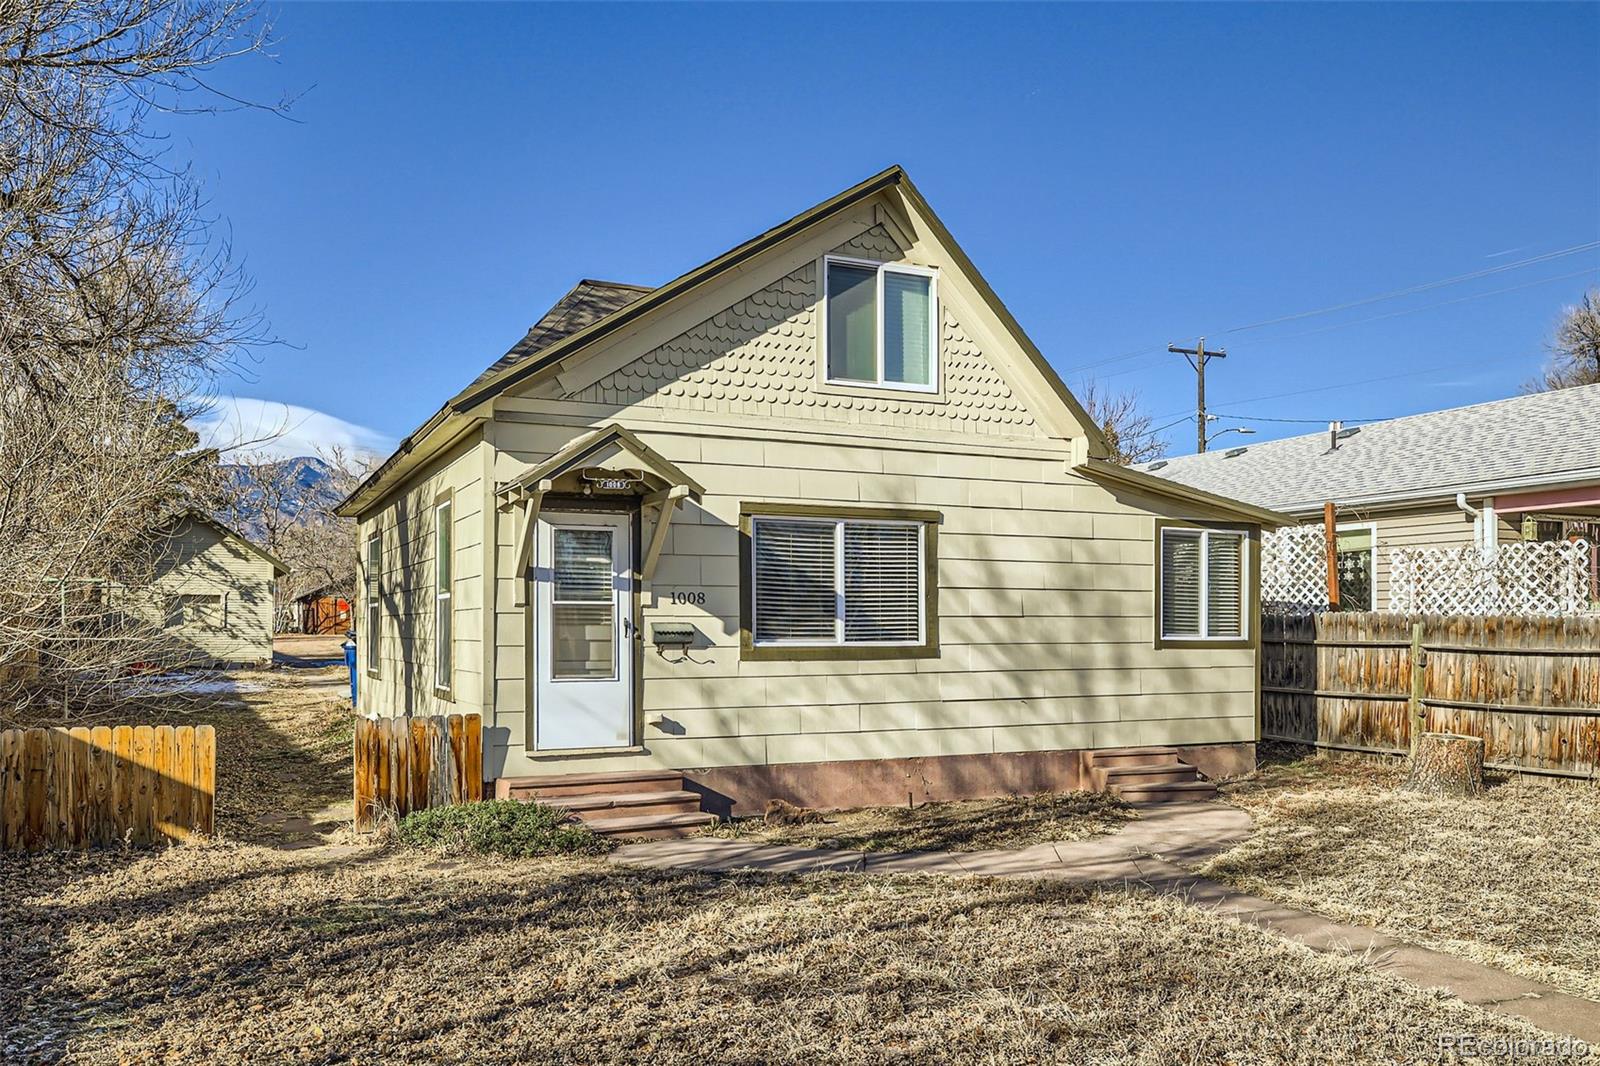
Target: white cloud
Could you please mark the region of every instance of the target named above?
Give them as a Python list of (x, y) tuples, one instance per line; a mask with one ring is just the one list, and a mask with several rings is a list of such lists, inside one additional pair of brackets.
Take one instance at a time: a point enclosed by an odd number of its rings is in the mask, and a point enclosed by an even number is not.
[(395, 439), (377, 431), (310, 408), (255, 398), (223, 395), (215, 398), (206, 411), (191, 421), (204, 445), (274, 458), (289, 458), (316, 454), (321, 450), (336, 446), (350, 452), (366, 453), (382, 458), (391, 453), (396, 445)]

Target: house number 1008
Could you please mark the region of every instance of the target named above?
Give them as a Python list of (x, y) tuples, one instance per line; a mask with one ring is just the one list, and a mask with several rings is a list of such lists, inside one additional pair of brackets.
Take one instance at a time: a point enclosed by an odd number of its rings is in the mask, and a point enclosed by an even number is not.
[(675, 606), (703, 606), (706, 602), (706, 594), (702, 591), (693, 591), (675, 590), (670, 593), (671, 603)]

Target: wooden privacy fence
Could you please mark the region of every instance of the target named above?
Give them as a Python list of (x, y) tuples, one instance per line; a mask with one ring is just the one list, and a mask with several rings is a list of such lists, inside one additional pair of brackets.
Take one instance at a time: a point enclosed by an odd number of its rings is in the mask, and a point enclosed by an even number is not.
[(475, 714), (454, 714), (446, 716), (357, 718), (354, 742), (354, 801), (356, 827), (369, 829), (379, 812), (390, 812), (397, 816), (431, 807), (481, 800), (483, 796), (481, 715)]
[(1412, 727), (1407, 706), (1412, 697), (1412, 640), (1414, 623), (1422, 623), (1422, 683), (1418, 696), (1427, 731), (1467, 734), (1484, 738), (1486, 763), (1503, 768), (1593, 778), (1600, 763), (1600, 618), (1406, 615), (1385, 612), (1267, 615), (1262, 618), (1262, 737), (1343, 750), (1396, 753), (1410, 749)]
[(212, 726), (118, 726), (36, 729), (0, 731), (0, 849), (31, 850), (179, 841), (213, 833), (216, 736)]

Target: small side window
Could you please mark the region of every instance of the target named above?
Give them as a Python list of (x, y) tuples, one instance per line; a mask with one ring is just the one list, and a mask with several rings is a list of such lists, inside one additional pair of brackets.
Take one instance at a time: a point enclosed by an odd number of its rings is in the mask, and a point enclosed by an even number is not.
[(1246, 569), (1248, 535), (1240, 530), (1165, 528), (1160, 531), (1158, 589), (1160, 606), (1158, 622), (1162, 639), (1172, 641), (1241, 640), (1247, 638), (1248, 587)]
[(364, 575), (364, 595), (365, 605), (364, 632), (359, 634), (367, 672), (372, 677), (380, 676), (381, 571), (382, 565), (382, 550), (381, 529), (376, 529), (368, 536), (365, 546)]

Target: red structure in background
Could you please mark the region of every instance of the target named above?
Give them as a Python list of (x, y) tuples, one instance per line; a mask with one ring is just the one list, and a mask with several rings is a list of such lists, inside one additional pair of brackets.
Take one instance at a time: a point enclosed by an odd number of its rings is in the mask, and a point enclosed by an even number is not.
[(300, 632), (311, 634), (343, 634), (352, 628), (351, 602), (341, 597), (314, 594), (301, 598), (298, 602), (300, 610)]

